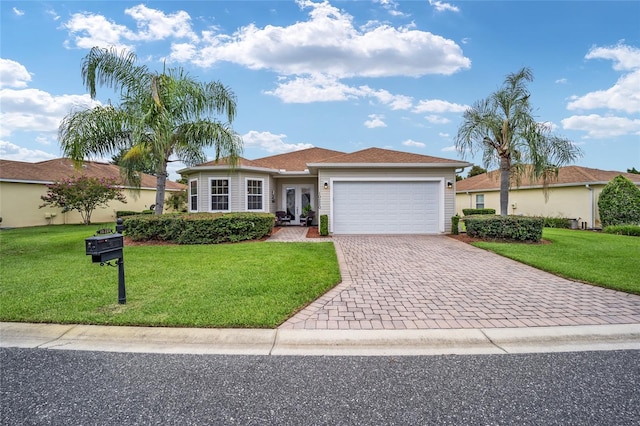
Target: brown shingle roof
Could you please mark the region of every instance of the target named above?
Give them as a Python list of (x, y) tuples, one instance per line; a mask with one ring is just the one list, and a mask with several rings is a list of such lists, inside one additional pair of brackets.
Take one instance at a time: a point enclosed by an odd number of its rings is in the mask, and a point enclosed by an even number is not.
[(454, 164), (459, 164), (464, 162), (458, 160), (454, 160), (411, 153), (378, 148), (370, 148), (348, 154), (328, 158), (323, 161), (308, 161), (308, 163), (328, 163), (332, 164), (343, 163), (372, 163), (403, 164), (427, 164), (431, 163)]
[[(245, 167), (262, 167), (254, 161), (242, 157), (238, 157), (238, 162), (236, 166)], [(228, 158), (219, 158), (221, 159), (211, 161), (197, 165), (200, 166), (225, 166), (229, 165)]]
[[(553, 180), (549, 186), (561, 186), (587, 184), (594, 184), (598, 183), (605, 184), (618, 175), (622, 175), (637, 183), (640, 183), (640, 175), (627, 173), (616, 171), (608, 171), (578, 166), (568, 166), (559, 168), (557, 180)], [(495, 170), (490, 172), (464, 179), (456, 183), (456, 192), (488, 190), (498, 190), (500, 185), (499, 178), (499, 171)], [(542, 180), (531, 182), (528, 178), (523, 177), (518, 188), (525, 188), (535, 186), (542, 186)], [(512, 188), (517, 187), (516, 183), (512, 181)]]
[(307, 167), (307, 163), (314, 163), (343, 154), (343, 152), (320, 148), (315, 147), (311, 148), (262, 158), (253, 161), (262, 167), (271, 168), (278, 170), (297, 171), (304, 171)]
[[(76, 169), (70, 159), (62, 158), (33, 163), (7, 160), (0, 160), (0, 180), (7, 180), (25, 181), (34, 182), (50, 182), (57, 181), (74, 176), (86, 175), (91, 177), (102, 178), (114, 178), (121, 182), (120, 169), (118, 166), (106, 163), (87, 161), (84, 162), (81, 169)], [(148, 174), (141, 174), (141, 187), (156, 189), (156, 177)], [(184, 189), (184, 185), (171, 181), (167, 180), (166, 185), (166, 190), (179, 190)]]

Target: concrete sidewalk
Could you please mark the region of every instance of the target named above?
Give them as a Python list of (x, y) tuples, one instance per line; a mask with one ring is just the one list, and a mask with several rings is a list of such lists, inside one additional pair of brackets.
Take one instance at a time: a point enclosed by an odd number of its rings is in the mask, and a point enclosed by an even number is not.
[(536, 352), (640, 349), (640, 296), (570, 281), (443, 236), (338, 236), (331, 238), (306, 239), (306, 227), (282, 227), (269, 241), (334, 241), (343, 281), (276, 329), (205, 329), (5, 323), (0, 323), (0, 347), (139, 352), (268, 355), (417, 355), (440, 354), (494, 354)]
[(38, 348), (43, 349), (154, 353), (197, 354), (286, 355), (330, 355), (395, 356), (456, 354), (493, 354), (611, 350), (640, 350), (640, 324), (555, 327), (425, 330), (367, 330), (205, 329), (148, 327), (117, 327), (86, 325), (33, 324), (20, 323), (0, 323), (0, 347)]

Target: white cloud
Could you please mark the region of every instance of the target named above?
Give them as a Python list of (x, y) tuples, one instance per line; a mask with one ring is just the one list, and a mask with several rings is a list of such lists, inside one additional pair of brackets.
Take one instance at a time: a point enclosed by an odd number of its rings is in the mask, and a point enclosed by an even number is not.
[(58, 126), (61, 119), (72, 110), (94, 106), (100, 103), (92, 100), (89, 95), (69, 95), (53, 96), (46, 92), (36, 89), (15, 90), (11, 89), (1, 89), (0, 94), (2, 101), (2, 110), (0, 114), (1, 127), (0, 136), (6, 137), (17, 131), (57, 132)]
[[(407, 28), (395, 28), (385, 24), (369, 25), (364, 30), (356, 28), (350, 15), (331, 5), (326, 1), (319, 3), (303, 0), (297, 2), (304, 9), (310, 9), (308, 21), (300, 21), (288, 26), (267, 25), (263, 29), (251, 24), (241, 28), (232, 35), (220, 34), (210, 31), (202, 32), (202, 42), (190, 59), (194, 64), (208, 68), (220, 60), (242, 65), (250, 69), (269, 69), (284, 75), (300, 75), (320, 73), (340, 78), (350, 77), (419, 76), (430, 74), (451, 74), (470, 67), (471, 61), (463, 55), (461, 48), (453, 41), (431, 33)], [(171, 58), (176, 60), (185, 56), (171, 54)]]
[(369, 115), (369, 120), (364, 121), (364, 125), (368, 128), (370, 128), (387, 127), (386, 123), (382, 120), (384, 120), (384, 115), (372, 114)]
[(315, 74), (307, 77), (297, 77), (293, 79), (284, 79), (278, 84), (277, 88), (271, 91), (267, 91), (264, 93), (276, 96), (286, 103), (305, 103), (335, 101), (342, 101), (356, 98), (362, 95), (362, 90), (348, 86), (335, 79), (318, 74)]
[(245, 148), (255, 147), (271, 153), (280, 153), (300, 150), (314, 147), (312, 144), (304, 143), (291, 144), (283, 142), (287, 135), (281, 134), (275, 134), (268, 132), (260, 132), (252, 130), (241, 136), (242, 137)]
[(466, 111), (469, 107), (466, 105), (462, 105), (442, 100), (432, 99), (434, 100), (423, 100), (419, 101), (418, 105), (414, 108), (413, 112), (416, 113), (430, 112), (437, 113), (446, 113), (450, 112), (457, 113)]
[(448, 146), (441, 149), (442, 152), (457, 152), (458, 154), (459, 150), (456, 148), (455, 144), (454, 146)]
[(573, 116), (562, 120), (561, 122), (563, 129), (572, 130), (578, 130), (587, 132), (586, 138), (606, 138), (632, 134), (640, 135), (640, 119), (633, 119), (622, 117), (614, 117), (602, 116), (595, 114), (584, 116)]
[(51, 16), (54, 21), (56, 21), (60, 19), (60, 16), (52, 9), (50, 9), (46, 11), (47, 14)]
[(577, 110), (581, 109), (586, 110), (600, 108), (605, 108), (615, 110), (624, 111), (628, 113), (635, 113), (640, 112), (640, 69), (624, 75), (619, 78), (615, 85), (605, 90), (600, 90), (592, 92), (580, 97), (574, 97), (572, 101), (567, 105), (567, 110)]
[(438, 135), (441, 137), (445, 138), (449, 138), (450, 136), (450, 134), (448, 133), (440, 132)]
[(427, 121), (433, 124), (446, 124), (450, 122), (451, 120), (445, 117), (444, 117), (437, 115), (428, 115), (424, 117)]
[(138, 31), (135, 36), (136, 40), (152, 41), (163, 40), (169, 38), (186, 38), (196, 42), (198, 38), (191, 28), (191, 19), (188, 13), (184, 11), (179, 11), (172, 14), (166, 14), (159, 10), (151, 9), (141, 4), (125, 10), (125, 13), (133, 18), (136, 22)]
[(560, 84), (565, 84), (569, 81), (565, 78), (561, 78), (556, 80), (555, 79), (555, 83)]
[(444, 2), (437, 0), (429, 0), (429, 4), (435, 8), (438, 12), (448, 11), (455, 12), (459, 12), (459, 8), (456, 6), (452, 5), (449, 3)]
[(129, 15), (136, 22), (136, 29), (132, 30), (125, 26), (106, 19), (104, 16), (86, 12), (73, 14), (69, 20), (61, 26), (68, 30), (70, 39), (65, 41), (65, 46), (69, 48), (81, 48), (88, 49), (95, 46), (106, 47), (114, 46), (118, 49), (134, 50), (133, 41), (156, 41), (170, 38), (187, 39), (192, 42), (197, 42), (198, 38), (191, 28), (191, 19), (187, 12), (183, 11), (167, 14), (159, 10), (149, 8), (141, 4), (125, 10), (125, 14)]
[(625, 72), (611, 88), (595, 91), (582, 96), (573, 96), (567, 106), (567, 110), (586, 110), (603, 108), (631, 113), (640, 112), (640, 65), (640, 49), (622, 44), (610, 47), (594, 47), (586, 54), (585, 59), (602, 59), (613, 60), (613, 70)]
[(71, 19), (61, 26), (68, 30), (71, 40), (65, 40), (64, 45), (68, 48), (74, 48), (89, 49), (95, 46), (102, 47), (114, 47), (120, 50), (122, 49), (133, 50), (133, 45), (125, 43), (122, 39), (130, 40), (135, 38), (135, 34), (126, 27), (107, 20), (104, 16), (87, 13), (76, 13), (71, 16)]
[(609, 47), (592, 47), (585, 57), (585, 59), (605, 59), (612, 60), (614, 63), (613, 70), (626, 71), (638, 69), (640, 68), (640, 49), (632, 46), (625, 45), (621, 43), (617, 45)]
[(410, 16), (398, 10), (398, 3), (392, 0), (374, 0), (374, 3), (378, 3), (381, 4), (384, 9), (386, 9), (389, 14), (395, 17), (403, 17)]
[(0, 58), (0, 87), (25, 88), (31, 80), (31, 75), (23, 65), (15, 61), (7, 59)]
[(22, 147), (6, 141), (0, 140), (0, 158), (5, 160), (29, 162), (37, 162), (44, 161), (56, 158), (56, 156), (52, 154), (39, 150), (33, 150)]
[(402, 143), (403, 146), (413, 147), (422, 148), (426, 147), (426, 144), (421, 142), (414, 141), (410, 139), (403, 142)]
[(286, 77), (282, 77), (276, 88), (264, 93), (277, 97), (286, 103), (304, 103), (338, 101), (345, 101), (351, 99), (372, 98), (384, 105), (388, 106), (393, 110), (406, 110), (411, 108), (413, 104), (413, 98), (405, 95), (395, 95), (383, 89), (377, 90), (367, 86), (353, 87), (342, 83), (338, 79), (321, 74), (313, 74), (305, 77), (301, 76), (290, 79)]
[(12, 10), (15, 15), (19, 16), (23, 16), (25, 13), (24, 11), (19, 9), (15, 7), (13, 7)]

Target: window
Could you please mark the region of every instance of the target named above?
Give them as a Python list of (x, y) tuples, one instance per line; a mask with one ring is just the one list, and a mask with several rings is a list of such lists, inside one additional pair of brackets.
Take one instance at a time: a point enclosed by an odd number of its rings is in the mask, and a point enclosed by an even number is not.
[(263, 181), (255, 179), (247, 179), (247, 210), (264, 210), (263, 203)]
[(210, 179), (211, 195), (211, 211), (229, 211), (229, 179)]
[(190, 211), (198, 211), (198, 181), (196, 180), (190, 180), (189, 183), (189, 205)]
[(477, 194), (476, 197), (476, 209), (484, 209), (485, 204), (484, 203), (484, 194)]

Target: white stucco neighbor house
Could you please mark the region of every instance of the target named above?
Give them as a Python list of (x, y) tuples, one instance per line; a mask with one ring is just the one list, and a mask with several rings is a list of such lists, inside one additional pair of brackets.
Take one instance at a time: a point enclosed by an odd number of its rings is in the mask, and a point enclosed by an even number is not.
[(225, 160), (209, 162), (177, 171), (188, 180), (188, 203), (190, 212), (270, 212), (285, 211), (292, 217), (291, 224), (299, 224), (305, 206), (316, 212), (315, 225), (319, 223), (318, 217), (328, 215), (329, 232), (335, 234), (436, 234), (450, 232), (451, 217), (455, 214), (455, 174), (471, 164), (461, 161), (377, 148), (371, 148), (351, 153), (347, 153), (319, 148), (312, 148), (253, 160), (241, 158), (235, 167), (230, 167)]

